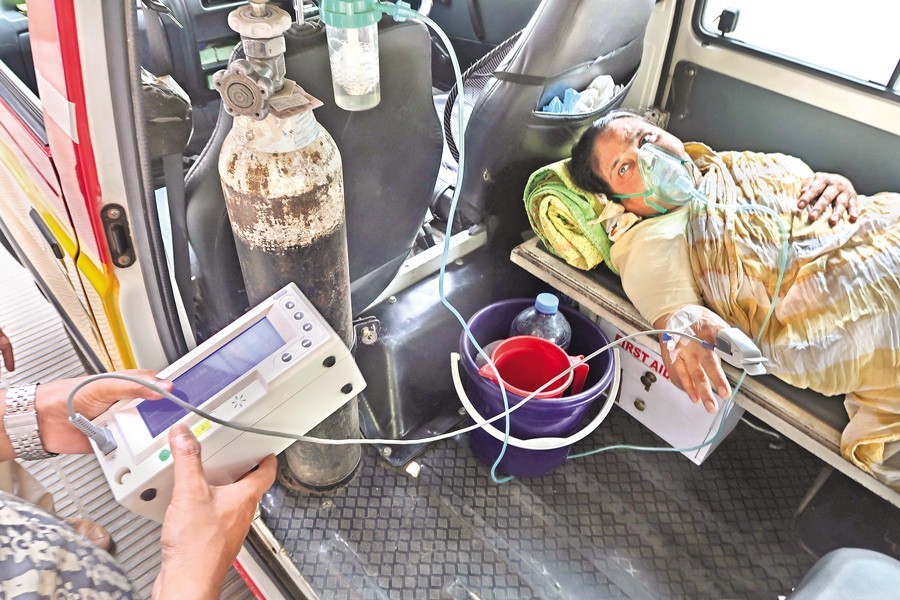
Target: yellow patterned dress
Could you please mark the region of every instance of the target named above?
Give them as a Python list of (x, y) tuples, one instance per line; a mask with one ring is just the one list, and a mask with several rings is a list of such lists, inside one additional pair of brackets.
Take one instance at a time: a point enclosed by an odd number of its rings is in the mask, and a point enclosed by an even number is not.
[[(802, 182), (813, 173), (802, 161), (785, 155), (744, 152), (714, 152), (702, 144), (686, 144), (686, 149), (703, 174), (700, 190), (718, 206), (696, 203), (690, 207), (687, 232), (693, 273), (707, 306), (755, 339), (773, 302), (786, 239), (785, 271), (772, 316), (764, 330), (759, 346), (770, 361), (770, 371), (790, 384), (829, 395), (846, 394), (845, 406), (851, 419), (842, 436), (842, 453), (847, 459), (894, 487), (900, 487), (900, 470), (882, 464), (897, 452), (890, 464), (900, 459), (900, 230), (900, 193), (885, 193), (859, 198), (860, 216), (854, 224), (845, 216), (835, 227), (829, 224), (830, 209), (810, 224), (806, 211), (797, 208)], [(772, 213), (767, 212), (750, 206), (766, 206)]]

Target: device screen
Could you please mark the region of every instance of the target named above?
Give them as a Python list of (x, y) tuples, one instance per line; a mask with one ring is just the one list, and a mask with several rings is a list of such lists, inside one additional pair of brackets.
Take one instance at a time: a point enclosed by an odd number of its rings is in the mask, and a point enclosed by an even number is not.
[[(286, 343), (269, 320), (264, 318), (227, 343), (210, 355), (173, 380), (174, 385), (173, 394), (193, 406), (198, 407), (257, 365)], [(151, 434), (154, 438), (186, 415), (187, 411), (168, 399), (145, 401), (138, 404), (137, 409)]]

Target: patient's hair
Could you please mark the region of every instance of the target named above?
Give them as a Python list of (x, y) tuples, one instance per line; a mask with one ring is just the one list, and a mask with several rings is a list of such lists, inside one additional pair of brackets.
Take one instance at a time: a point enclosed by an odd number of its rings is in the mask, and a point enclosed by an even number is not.
[(610, 112), (593, 122), (572, 148), (569, 169), (571, 177), (576, 185), (589, 192), (606, 194), (610, 200), (615, 201), (608, 183), (592, 170), (594, 145), (597, 138), (611, 122), (619, 118), (630, 117), (646, 121), (640, 113), (625, 109), (621, 109)]

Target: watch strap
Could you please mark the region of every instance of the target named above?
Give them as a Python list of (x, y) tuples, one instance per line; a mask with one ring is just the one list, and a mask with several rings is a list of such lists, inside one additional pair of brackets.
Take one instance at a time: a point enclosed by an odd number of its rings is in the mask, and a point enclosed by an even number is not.
[(35, 400), (36, 384), (9, 386), (6, 392), (6, 411), (3, 418), (4, 428), (12, 447), (18, 458), (25, 460), (37, 460), (57, 456), (57, 454), (47, 452), (43, 447), (40, 437), (35, 406)]

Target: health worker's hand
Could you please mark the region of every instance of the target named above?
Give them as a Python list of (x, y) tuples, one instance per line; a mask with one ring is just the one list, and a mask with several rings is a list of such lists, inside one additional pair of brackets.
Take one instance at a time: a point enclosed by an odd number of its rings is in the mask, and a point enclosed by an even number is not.
[[(731, 396), (731, 389), (721, 365), (720, 359), (714, 351), (695, 341), (673, 335), (677, 342), (676, 349), (672, 352), (666, 342), (661, 343), (661, 355), (672, 382), (687, 394), (692, 403), (701, 402), (708, 413), (715, 413), (718, 409), (718, 403), (714, 391), (724, 400)], [(716, 336), (720, 330), (729, 326), (726, 322), (705, 307), (691, 306), (691, 313), (694, 318), (686, 332), (714, 345)], [(657, 320), (654, 326), (658, 329), (668, 329), (671, 314)]]
[(801, 190), (801, 194), (798, 200), (798, 208), (803, 209), (808, 207), (809, 221), (813, 223), (830, 206), (832, 206), (832, 213), (828, 221), (832, 226), (837, 224), (846, 212), (850, 222), (855, 222), (859, 215), (858, 200), (856, 191), (852, 184), (847, 178), (837, 174), (816, 172), (811, 177), (804, 181)]
[[(85, 378), (72, 378), (42, 383), (37, 386), (35, 394), (35, 408), (37, 415), (39, 432), (43, 447), (49, 452), (70, 454), (91, 453), (91, 448), (88, 438), (69, 422), (66, 404), (68, 396), (73, 387)], [(97, 379), (86, 385), (77, 392), (74, 401), (74, 410), (90, 420), (97, 417), (118, 401), (137, 398), (158, 399), (160, 395), (137, 383), (119, 379)], [(172, 391), (172, 382), (155, 378), (155, 371), (147, 370), (127, 370), (120, 373), (143, 379), (167, 391)]]
[(9, 371), (15, 371), (15, 363), (12, 344), (1, 328), (0, 330), (0, 353), (2, 355), (4, 367)]
[(256, 469), (237, 482), (222, 486), (213, 486), (208, 483), (203, 472), (200, 443), (186, 425), (178, 424), (169, 430), (169, 442), (174, 462), (174, 481), (173, 496), (164, 519), (161, 538), (162, 554), (161, 570), (153, 586), (153, 599), (173, 598), (197, 600), (219, 599), (225, 575), (235, 559), (248, 532), (261, 497), (274, 481), (276, 473), (276, 460), (274, 455), (267, 456)]

